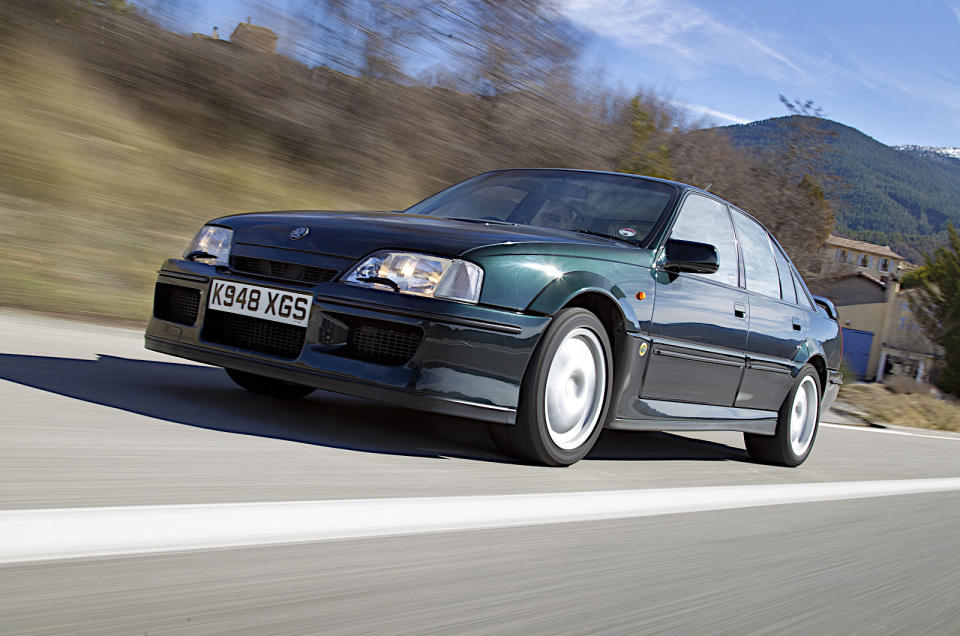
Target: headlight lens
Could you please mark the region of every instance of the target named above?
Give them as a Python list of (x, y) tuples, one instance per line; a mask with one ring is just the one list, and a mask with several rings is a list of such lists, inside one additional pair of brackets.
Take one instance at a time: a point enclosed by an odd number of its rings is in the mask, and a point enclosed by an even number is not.
[(403, 293), (448, 299), (471, 303), (478, 302), (482, 285), (483, 271), (479, 266), (469, 262), (414, 253), (383, 251), (369, 256), (352, 269), (343, 280), (355, 284), (383, 288)]
[(233, 230), (226, 228), (206, 225), (195, 236), (184, 253), (184, 259), (212, 265), (228, 265), (233, 235)]

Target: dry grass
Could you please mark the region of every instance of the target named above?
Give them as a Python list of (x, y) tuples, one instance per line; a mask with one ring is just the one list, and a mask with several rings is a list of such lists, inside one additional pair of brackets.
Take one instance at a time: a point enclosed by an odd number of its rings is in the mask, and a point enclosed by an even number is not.
[(947, 395), (940, 399), (930, 393), (929, 385), (916, 385), (922, 387), (928, 387), (926, 391), (908, 392), (902, 382), (891, 387), (881, 384), (864, 384), (844, 385), (838, 400), (852, 405), (867, 413), (870, 419), (877, 422), (905, 426), (918, 427), (949, 431), (960, 431), (960, 401)]
[(82, 315), (108, 320), (145, 320), (149, 313), (155, 272), (165, 258), (179, 255), (194, 232), (206, 220), (226, 213), (269, 209), (366, 208), (377, 203), (358, 196), (337, 196), (289, 165), (271, 157), (232, 156), (212, 147), (204, 152), (183, 150), (164, 131), (141, 120), (61, 57), (46, 51), (0, 51), (0, 243), (0, 304), (61, 314)]

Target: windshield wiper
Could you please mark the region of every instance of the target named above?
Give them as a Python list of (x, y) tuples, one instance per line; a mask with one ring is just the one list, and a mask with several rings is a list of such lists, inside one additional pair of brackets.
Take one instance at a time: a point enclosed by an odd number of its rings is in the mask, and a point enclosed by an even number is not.
[(573, 229), (569, 231), (583, 234), (616, 240), (626, 243), (637, 248), (637, 243), (625, 238), (608, 234), (585, 229)]
[(514, 226), (517, 224), (496, 219), (480, 218), (468, 218), (448, 217), (444, 217), (450, 220), (472, 223), (483, 224), (490, 224), (501, 225)]

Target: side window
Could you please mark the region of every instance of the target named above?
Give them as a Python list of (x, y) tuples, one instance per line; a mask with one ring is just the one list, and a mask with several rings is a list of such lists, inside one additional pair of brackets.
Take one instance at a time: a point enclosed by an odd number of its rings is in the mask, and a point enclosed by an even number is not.
[(734, 212), (733, 217), (743, 252), (745, 267), (747, 289), (756, 292), (775, 298), (780, 298), (780, 282), (772, 245), (765, 230), (758, 224), (739, 212)]
[(712, 274), (696, 274), (696, 276), (707, 278), (735, 286), (738, 282), (738, 256), (735, 236), (726, 207), (721, 203), (713, 199), (698, 195), (691, 194), (684, 202), (670, 236), (673, 239), (707, 243), (715, 246), (718, 253), (718, 271)]
[(781, 296), (783, 300), (796, 304), (797, 302), (797, 297), (789, 264), (785, 256), (780, 249), (774, 246), (775, 256), (779, 273)]
[(796, 293), (798, 300), (798, 304), (809, 309), (816, 310), (816, 307), (814, 306), (804, 290), (804, 286), (800, 279), (799, 275), (794, 269), (792, 271)]

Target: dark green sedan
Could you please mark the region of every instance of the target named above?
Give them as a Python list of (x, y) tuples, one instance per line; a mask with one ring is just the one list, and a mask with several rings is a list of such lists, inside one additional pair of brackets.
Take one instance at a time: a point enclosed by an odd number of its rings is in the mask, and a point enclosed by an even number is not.
[(743, 432), (750, 457), (760, 461), (796, 467), (810, 454), (821, 413), (833, 403), (840, 383), (841, 333), (829, 303), (817, 304), (781, 246), (756, 220), (714, 195), (680, 183), (617, 173), (536, 169), (487, 172), (443, 191), (402, 212), (296, 211), (234, 215), (205, 224), (181, 258), (166, 260), (156, 283), (153, 315), (146, 332), (146, 348), (222, 367), (242, 388), (275, 396), (302, 397), (317, 388), (489, 422), (492, 437), (503, 453), (538, 464), (569, 465), (586, 456), (604, 428), (650, 431), (730, 430)]

